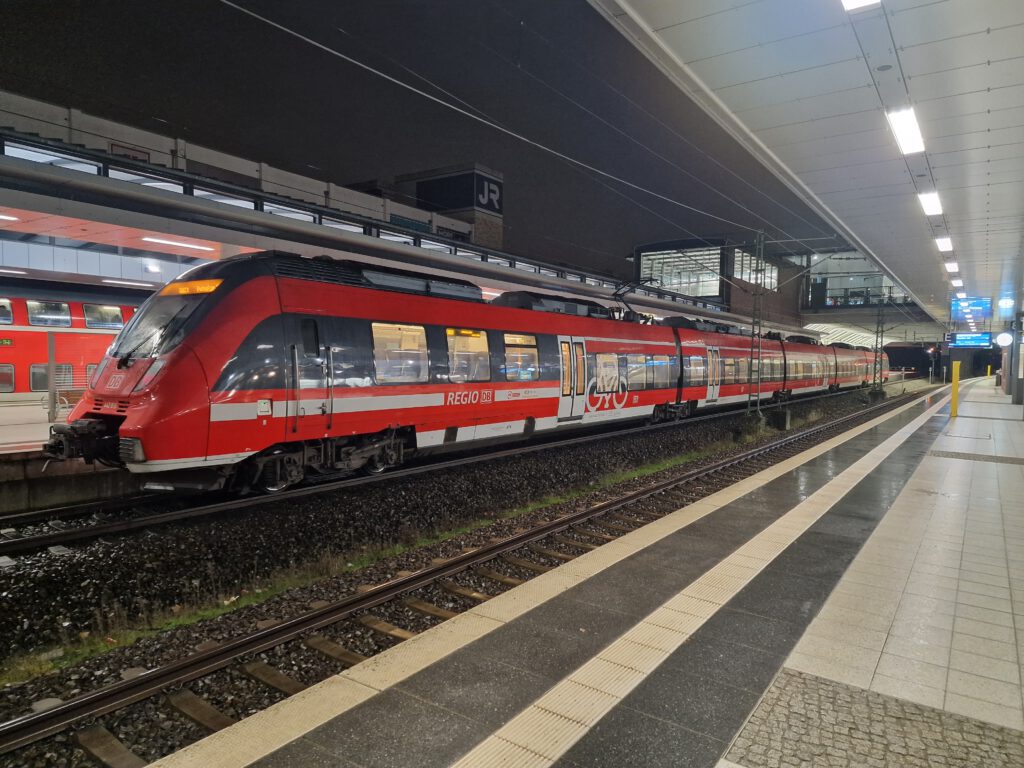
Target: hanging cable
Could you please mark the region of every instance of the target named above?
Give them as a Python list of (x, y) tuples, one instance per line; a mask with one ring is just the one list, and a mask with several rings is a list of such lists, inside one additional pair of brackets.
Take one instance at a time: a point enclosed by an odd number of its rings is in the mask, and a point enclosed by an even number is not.
[(426, 99), (542, 151), (630, 188), (675, 206), (731, 225), (740, 229), (756, 232), (756, 228), (712, 213), (679, 201), (603, 170), (530, 138), (523, 134), (503, 126), (394, 77), (298, 32), (229, 0), (217, 0), (222, 4), (235, 9), (255, 19), (383, 79), (399, 87), (417, 94)]

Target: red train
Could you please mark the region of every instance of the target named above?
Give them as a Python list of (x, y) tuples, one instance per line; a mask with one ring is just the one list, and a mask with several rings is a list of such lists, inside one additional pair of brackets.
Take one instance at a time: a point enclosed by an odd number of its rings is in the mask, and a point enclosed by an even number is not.
[(38, 402), (48, 390), (49, 333), (54, 333), (55, 383), (59, 396), (75, 400), (86, 389), (89, 379), (116, 335), (131, 318), (137, 306), (147, 294), (97, 290), (63, 284), (40, 283), (24, 280), (9, 280), (0, 289), (0, 403)]
[[(169, 283), (146, 303), (119, 336), (66, 425), (54, 425), (47, 449), (55, 457), (95, 460), (154, 475), (147, 487), (168, 489), (186, 487), (280, 490), (310, 474), (353, 470), (380, 471), (417, 454), (606, 421), (676, 418), (710, 406), (746, 401), (750, 390), (750, 336), (703, 328), (679, 318), (658, 326), (611, 319), (606, 308), (581, 299), (508, 292), (488, 304), (472, 283), (342, 261), (268, 252), (208, 263)], [(760, 398), (861, 386), (872, 379), (873, 353), (864, 350), (767, 338), (760, 340)]]

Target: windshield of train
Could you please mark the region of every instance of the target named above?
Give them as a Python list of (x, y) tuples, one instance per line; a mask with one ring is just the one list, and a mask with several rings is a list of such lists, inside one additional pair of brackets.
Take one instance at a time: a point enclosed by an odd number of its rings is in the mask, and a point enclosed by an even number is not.
[(174, 348), (184, 338), (184, 327), (187, 321), (207, 297), (206, 295), (157, 295), (148, 300), (132, 318), (117, 338), (110, 352), (112, 356), (119, 358), (143, 358), (163, 354)]

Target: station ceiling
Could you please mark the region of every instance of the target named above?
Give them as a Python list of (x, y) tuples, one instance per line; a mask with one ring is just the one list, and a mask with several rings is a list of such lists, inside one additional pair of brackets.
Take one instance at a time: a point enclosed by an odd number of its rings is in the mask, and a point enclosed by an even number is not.
[[(1019, 310), (1022, 297), (1024, 218), (1024, 2), (1005, 0), (883, 0), (847, 13), (841, 0), (687, 0), (591, 0), (614, 24), (756, 156), (804, 188), (815, 208), (847, 230), (912, 292), (935, 318), (946, 320), (955, 293), (992, 298), (994, 308), (1007, 320), (1014, 308), (998, 306), (999, 299), (1012, 299)], [(909, 107), (914, 108), (926, 151), (903, 155), (885, 113)], [(943, 213), (926, 217), (917, 194), (938, 193)], [(935, 239), (950, 237), (954, 250), (941, 253)], [(955, 261), (960, 271), (948, 274), (944, 263)]]

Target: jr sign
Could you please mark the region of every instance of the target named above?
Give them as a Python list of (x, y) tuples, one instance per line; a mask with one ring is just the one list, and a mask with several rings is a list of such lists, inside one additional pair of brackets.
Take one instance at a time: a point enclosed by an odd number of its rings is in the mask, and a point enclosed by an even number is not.
[(474, 175), (476, 180), (476, 194), (474, 204), (476, 208), (501, 215), (503, 211), (503, 183), (478, 173)]

